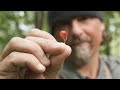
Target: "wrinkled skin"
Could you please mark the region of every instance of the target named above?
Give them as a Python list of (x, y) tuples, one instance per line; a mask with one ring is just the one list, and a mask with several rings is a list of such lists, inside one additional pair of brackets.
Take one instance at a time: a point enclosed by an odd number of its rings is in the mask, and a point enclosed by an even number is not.
[(49, 33), (36, 29), (34, 29), (30, 31), (26, 37), (26, 38), (15, 37), (11, 39), (7, 45), (5, 47), (0, 56), (0, 79), (17, 79), (21, 78), (32, 79), (51, 79), (58, 78), (59, 72), (64, 63), (65, 59), (69, 56), (71, 52), (71, 48), (63, 43), (57, 42), (55, 38), (51, 35)]

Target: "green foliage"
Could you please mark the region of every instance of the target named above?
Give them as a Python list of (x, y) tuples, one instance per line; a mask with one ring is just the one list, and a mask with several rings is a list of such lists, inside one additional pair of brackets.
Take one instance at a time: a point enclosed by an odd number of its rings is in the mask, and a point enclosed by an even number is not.
[(105, 17), (104, 17), (106, 28), (105, 32), (107, 33), (107, 38), (112, 37), (112, 41), (110, 42), (104, 42), (106, 43), (102, 46), (101, 51), (103, 54), (106, 54), (108, 50), (109, 51), (109, 55), (116, 56), (120, 56), (120, 12), (118, 11), (106, 11), (105, 13)]
[(17, 36), (23, 37), (25, 36), (25, 32), (31, 28), (32, 27), (34, 27), (34, 12), (26, 11), (0, 11), (0, 52), (3, 48), (9, 41), (12, 37)]

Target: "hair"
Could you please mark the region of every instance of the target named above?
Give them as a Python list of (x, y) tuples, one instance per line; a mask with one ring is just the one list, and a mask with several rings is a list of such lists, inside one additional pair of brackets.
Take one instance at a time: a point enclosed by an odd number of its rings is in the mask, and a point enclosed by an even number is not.
[(110, 43), (112, 40), (112, 35), (109, 33), (105, 31), (103, 33), (103, 40), (101, 44), (101, 45), (105, 45), (106, 43)]

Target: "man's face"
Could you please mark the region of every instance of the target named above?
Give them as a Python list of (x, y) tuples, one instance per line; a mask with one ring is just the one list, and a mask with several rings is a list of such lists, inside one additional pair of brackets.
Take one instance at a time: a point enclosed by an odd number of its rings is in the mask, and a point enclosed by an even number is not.
[[(73, 26), (69, 27), (63, 28), (64, 30), (68, 31), (69, 35), (68, 39), (66, 44), (70, 45), (72, 49), (72, 53), (70, 57), (67, 59), (69, 59), (75, 64), (79, 67), (80, 67), (90, 62), (94, 56), (98, 54), (101, 42), (102, 42), (102, 34), (104, 29), (104, 25), (99, 19), (95, 18), (90, 18), (86, 19), (73, 19), (71, 25)], [(57, 35), (58, 37), (58, 34)]]

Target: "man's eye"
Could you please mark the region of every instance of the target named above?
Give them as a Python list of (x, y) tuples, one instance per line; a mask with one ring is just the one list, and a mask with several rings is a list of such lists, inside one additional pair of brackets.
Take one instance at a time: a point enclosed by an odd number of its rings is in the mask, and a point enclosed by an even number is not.
[(90, 23), (86, 20), (80, 22), (83, 24), (88, 25)]

